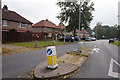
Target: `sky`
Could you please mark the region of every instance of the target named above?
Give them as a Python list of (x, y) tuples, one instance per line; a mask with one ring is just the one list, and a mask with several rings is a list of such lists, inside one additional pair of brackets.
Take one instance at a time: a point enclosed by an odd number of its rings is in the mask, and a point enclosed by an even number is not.
[[(2, 8), (4, 4), (8, 6), (8, 9), (16, 12), (30, 21), (34, 24), (42, 20), (46, 20), (47, 19), (51, 21), (57, 25), (58, 25), (60, 21), (55, 17), (60, 13), (60, 9), (56, 4), (58, 0), (2, 0)], [(112, 26), (116, 24), (118, 24), (118, 16), (117, 18), (118, 12), (118, 1), (120, 0), (91, 0), (95, 5), (94, 4), (95, 11), (93, 13), (94, 19), (92, 21), (90, 25), (91, 28), (94, 28), (97, 22), (102, 22), (103, 25), (108, 25)]]

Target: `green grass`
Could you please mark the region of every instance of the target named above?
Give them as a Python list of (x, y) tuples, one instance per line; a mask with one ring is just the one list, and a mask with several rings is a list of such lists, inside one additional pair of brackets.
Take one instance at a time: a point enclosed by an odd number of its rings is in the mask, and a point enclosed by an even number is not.
[[(39, 41), (38, 44), (37, 48), (38, 47), (44, 47), (48, 46), (57, 45), (65, 44), (67, 42), (61, 42), (57, 41), (56, 40), (55, 45), (53, 41)], [(36, 46), (35, 47), (35, 42), (18, 42), (14, 43), (6, 43), (9, 45), (19, 46), (24, 47), (31, 48), (35, 48)]]
[(120, 42), (119, 41), (115, 41), (113, 44), (120, 46)]

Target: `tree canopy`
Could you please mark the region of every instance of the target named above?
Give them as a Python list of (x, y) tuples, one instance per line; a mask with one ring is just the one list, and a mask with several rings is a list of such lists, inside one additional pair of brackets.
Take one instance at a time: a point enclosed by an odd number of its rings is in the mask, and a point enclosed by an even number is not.
[[(74, 29), (74, 31), (79, 28), (79, 3), (71, 2), (57, 2), (57, 4), (61, 9), (61, 11), (57, 17), (60, 21), (60, 23), (68, 23), (67, 27), (67, 31), (73, 31)], [(94, 6), (93, 2), (92, 2), (89, 4), (88, 2), (84, 2), (83, 5), (82, 4), (80, 11), (81, 9), (81, 21), (80, 24), (81, 22), (80, 27), (81, 30), (84, 26), (84, 29), (88, 28), (90, 23), (93, 19), (93, 17), (92, 13), (94, 10), (93, 6)]]
[(118, 26), (116, 25), (112, 26), (108, 26), (108, 25), (103, 26), (101, 22), (98, 22), (95, 27), (94, 30), (95, 33), (97, 38), (118, 38)]

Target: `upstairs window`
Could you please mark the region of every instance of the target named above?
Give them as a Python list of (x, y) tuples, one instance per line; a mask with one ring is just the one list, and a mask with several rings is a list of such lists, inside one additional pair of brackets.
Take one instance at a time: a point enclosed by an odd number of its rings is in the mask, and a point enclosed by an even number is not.
[(3, 20), (2, 23), (3, 26), (7, 26), (7, 20)]
[(19, 22), (18, 24), (18, 28), (25, 28), (27, 24), (26, 24)]
[(31, 24), (28, 24), (28, 27), (31, 27)]
[(22, 23), (21, 28), (25, 28), (26, 26), (26, 24)]
[(47, 27), (48, 31), (52, 31), (52, 28), (48, 28)]
[(21, 22), (18, 23), (18, 28), (21, 28)]

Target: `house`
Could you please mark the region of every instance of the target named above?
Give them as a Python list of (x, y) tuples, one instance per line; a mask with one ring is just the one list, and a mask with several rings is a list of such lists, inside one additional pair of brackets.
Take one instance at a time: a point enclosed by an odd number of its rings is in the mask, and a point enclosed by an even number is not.
[(45, 20), (43, 20), (37, 23), (32, 26), (33, 29), (30, 31), (33, 32), (33, 36), (34, 40), (43, 40), (52, 39), (56, 39), (56, 41), (58, 37), (61, 33), (61, 28), (57, 26), (53, 23), (47, 19)]
[(31, 35), (30, 30), (32, 26), (32, 22), (31, 22), (20, 15), (14, 11), (8, 10), (8, 9), (7, 5), (3, 5), (5, 6), (2, 8), (2, 41), (5, 42), (15, 42), (22, 41), (26, 42), (27, 41), (31, 41), (32, 39), (32, 35), (31, 37), (32, 33)]
[(80, 30), (82, 31), (76, 30), (76, 35), (79, 36), (80, 34), (81, 39), (84, 39), (90, 36), (89, 32), (88, 32), (85, 30)]

